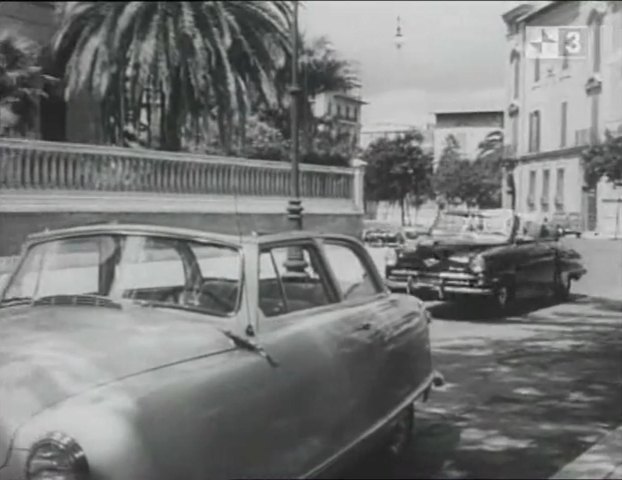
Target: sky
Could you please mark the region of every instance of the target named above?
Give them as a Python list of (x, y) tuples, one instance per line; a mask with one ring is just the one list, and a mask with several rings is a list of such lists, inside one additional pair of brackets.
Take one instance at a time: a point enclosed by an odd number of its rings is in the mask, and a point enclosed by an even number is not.
[[(341, 56), (357, 63), (363, 85), (363, 98), (370, 103), (364, 107), (362, 117), (363, 127), (384, 122), (401, 124), (420, 125), (431, 120), (430, 114), (436, 110), (467, 107), (503, 108), (503, 94), (506, 56), (506, 28), (501, 15), (520, 2), (510, 1), (330, 1), (310, 0), (300, 9), (299, 22), (301, 30), (312, 38), (324, 35), (328, 37)], [(394, 42), (398, 15), (405, 41), (401, 49), (397, 49)]]

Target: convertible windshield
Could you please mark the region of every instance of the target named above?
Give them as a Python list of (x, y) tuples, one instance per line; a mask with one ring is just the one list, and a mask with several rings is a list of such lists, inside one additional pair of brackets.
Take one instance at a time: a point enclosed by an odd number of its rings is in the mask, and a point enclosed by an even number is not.
[(448, 212), (441, 214), (432, 229), (432, 233), (437, 234), (467, 234), (496, 235), (509, 236), (511, 233), (513, 218), (511, 213), (505, 212), (471, 212), (467, 213), (459, 212)]
[(8, 305), (52, 297), (86, 297), (118, 301), (123, 299), (135, 301), (148, 306), (204, 311), (209, 314), (227, 315), (237, 311), (241, 279), (241, 256), (237, 248), (215, 244), (153, 236), (135, 235), (90, 235), (43, 242), (30, 248), (2, 297), (2, 304)]

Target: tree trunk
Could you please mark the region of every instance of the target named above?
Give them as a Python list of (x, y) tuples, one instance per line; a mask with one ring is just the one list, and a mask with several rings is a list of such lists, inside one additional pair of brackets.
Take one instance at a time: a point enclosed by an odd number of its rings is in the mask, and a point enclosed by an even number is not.
[(168, 151), (181, 151), (181, 119), (182, 115), (180, 97), (180, 86), (179, 71), (173, 73), (171, 80), (171, 90), (166, 107), (161, 110), (164, 116), (161, 146), (162, 149)]
[(404, 226), (405, 226), (405, 200), (403, 196), (400, 200), (401, 218), (401, 225)]

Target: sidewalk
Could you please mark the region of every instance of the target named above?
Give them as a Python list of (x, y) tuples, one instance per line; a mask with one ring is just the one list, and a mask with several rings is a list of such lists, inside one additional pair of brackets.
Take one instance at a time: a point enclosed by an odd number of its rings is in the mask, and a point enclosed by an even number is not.
[(622, 479), (622, 425), (607, 435), (583, 454), (557, 472), (551, 479)]

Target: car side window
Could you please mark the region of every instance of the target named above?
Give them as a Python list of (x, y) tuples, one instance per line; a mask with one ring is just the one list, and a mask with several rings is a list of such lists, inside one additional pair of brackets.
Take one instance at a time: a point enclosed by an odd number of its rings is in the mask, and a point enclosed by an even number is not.
[(271, 317), (292, 312), (309, 309), (333, 303), (325, 274), (320, 267), (320, 258), (315, 248), (308, 246), (296, 246), (295, 248), (304, 262), (304, 269), (300, 272), (290, 269), (287, 263), (290, 247), (280, 247), (262, 250), (259, 257), (259, 306), (264, 316)]
[(358, 299), (371, 297), (381, 292), (373, 280), (373, 277), (369, 267), (357, 253), (349, 246), (345, 244), (326, 241), (324, 244), (324, 248), (327, 259), (333, 270), (334, 274), (342, 292), (344, 300)]

